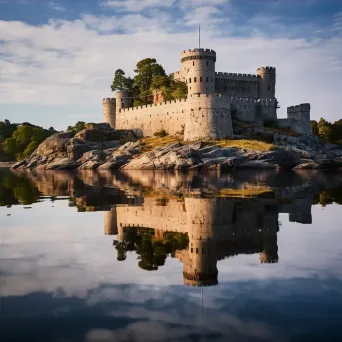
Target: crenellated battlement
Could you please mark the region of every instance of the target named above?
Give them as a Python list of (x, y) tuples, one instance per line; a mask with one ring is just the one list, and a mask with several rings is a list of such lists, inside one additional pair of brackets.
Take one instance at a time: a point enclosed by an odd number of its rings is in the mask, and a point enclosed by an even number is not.
[(103, 98), (103, 104), (107, 104), (105, 103), (109, 104), (113, 104), (116, 103), (116, 99), (114, 98)]
[(193, 49), (183, 50), (181, 53), (181, 55), (191, 53), (208, 53), (216, 55), (216, 52), (214, 50), (208, 49), (198, 48)]
[(311, 107), (309, 103), (304, 103), (299, 105), (293, 106), (291, 106), (287, 108), (287, 112), (289, 113), (306, 112), (310, 112)]
[(220, 72), (215, 72), (216, 77), (225, 78), (242, 78), (240, 77), (246, 78), (250, 78), (257, 79), (258, 77), (258, 75), (252, 74), (234, 73)]
[(151, 108), (152, 108), (174, 104), (186, 103), (187, 100), (185, 99), (178, 99), (176, 100), (171, 100), (162, 102), (158, 104), (150, 104), (132, 107), (124, 108), (119, 110), (119, 113), (128, 112), (130, 111), (131, 112), (135, 111), (136, 112), (142, 109)]
[(271, 66), (268, 66), (264, 67), (260, 67), (256, 70), (258, 71), (275, 72), (276, 70), (276, 68)]

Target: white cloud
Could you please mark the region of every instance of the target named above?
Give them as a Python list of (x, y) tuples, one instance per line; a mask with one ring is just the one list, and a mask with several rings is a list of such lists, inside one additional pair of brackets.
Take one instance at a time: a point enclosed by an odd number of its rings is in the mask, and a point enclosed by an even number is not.
[(50, 0), (47, 4), (48, 6), (49, 7), (54, 10), (62, 12), (66, 11), (66, 8), (55, 2), (51, 1)]
[[(247, 33), (248, 37), (230, 36), (226, 34), (235, 28), (227, 17), (223, 28), (216, 5), (231, 3), (227, 1), (209, 1), (197, 0), (189, 8), (189, 2), (180, 2), (183, 15), (175, 19), (170, 12), (154, 9), (156, 15), (147, 18), (143, 13), (134, 13), (112, 16), (84, 14), (72, 21), (55, 19), (42, 26), (33, 26), (17, 21), (0, 21), (0, 54), (1, 70), (0, 99), (1, 103), (50, 104), (100, 104), (103, 97), (111, 96), (110, 87), (114, 70), (120, 67), (128, 74), (132, 75), (136, 62), (145, 57), (155, 57), (170, 73), (180, 68), (179, 55), (180, 51), (197, 46), (197, 30), (189, 31), (187, 27), (201, 22), (210, 23), (202, 25), (202, 46), (217, 50), (217, 71), (254, 73), (257, 67), (265, 65), (277, 66), (277, 96), (281, 106), (279, 116), (285, 116), (286, 106), (310, 101), (312, 105), (312, 117), (316, 119), (323, 116), (330, 120), (336, 120), (340, 118), (338, 94), (342, 93), (342, 85), (340, 81), (342, 74), (342, 37), (338, 35), (322, 39), (311, 36), (306, 38), (286, 38), (286, 28), (271, 18), (256, 17), (238, 27), (241, 32)], [(132, 0), (124, 2), (125, 8), (152, 8), (155, 0), (137, 1)], [(258, 27), (266, 20), (273, 25), (272, 32), (283, 32), (272, 37), (266, 36)], [(339, 29), (341, 13), (336, 15), (332, 29)], [(160, 2), (164, 6), (172, 6), (174, 1)], [(71, 119), (66, 118), (62, 125), (71, 124)], [(112, 0), (111, 5), (115, 7), (120, 3)], [(97, 118), (101, 118), (100, 108)], [(253, 26), (256, 30), (251, 34)], [(57, 126), (55, 122), (50, 123)]]
[(103, 6), (112, 8), (119, 11), (138, 12), (146, 9), (166, 7), (171, 7), (175, 2), (175, 0), (162, 0), (164, 1), (156, 0), (128, 0), (124, 1), (120, 0), (108, 0), (103, 2), (102, 3)]

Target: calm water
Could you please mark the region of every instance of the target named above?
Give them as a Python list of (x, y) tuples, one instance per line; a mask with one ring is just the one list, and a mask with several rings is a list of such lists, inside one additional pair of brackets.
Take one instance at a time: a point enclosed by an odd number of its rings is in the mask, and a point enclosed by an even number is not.
[(227, 174), (179, 174), (146, 172), (104, 173), (80, 173), (48, 172), (14, 173), (2, 170), (0, 174), (0, 232), (1, 236), (0, 341), (261, 341), (342, 341), (342, 206), (342, 175), (317, 172), (283, 173), (272, 172)]

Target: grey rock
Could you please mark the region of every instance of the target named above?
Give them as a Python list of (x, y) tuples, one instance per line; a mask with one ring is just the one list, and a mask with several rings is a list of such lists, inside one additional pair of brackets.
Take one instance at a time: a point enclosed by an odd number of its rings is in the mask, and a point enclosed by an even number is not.
[(52, 162), (46, 165), (46, 169), (48, 170), (69, 169), (73, 169), (77, 168), (78, 165), (77, 164), (74, 160), (67, 158), (57, 158)]
[(328, 143), (324, 145), (324, 149), (329, 151), (330, 150), (337, 149), (341, 148), (339, 146), (335, 144), (330, 144)]
[(99, 161), (95, 160), (89, 160), (87, 161), (78, 167), (78, 169), (85, 170), (93, 170), (98, 168), (101, 164)]
[(271, 163), (279, 165), (279, 167), (287, 169), (291, 169), (296, 166), (298, 165), (298, 161), (301, 157), (292, 152), (284, 150), (279, 150), (277, 151), (273, 151), (264, 153), (260, 159), (268, 160)]
[(293, 169), (296, 170), (301, 170), (303, 169), (308, 170), (306, 169), (312, 170), (321, 169), (322, 167), (322, 165), (316, 163), (311, 161), (311, 162), (302, 163), (298, 165)]
[(28, 161), (28, 159), (23, 159), (23, 160), (18, 162), (13, 165), (12, 165), (11, 169), (18, 169), (27, 165)]
[(253, 160), (251, 161), (247, 161), (240, 164), (237, 168), (244, 169), (276, 169), (277, 167), (277, 165), (269, 163), (269, 162), (261, 160)]

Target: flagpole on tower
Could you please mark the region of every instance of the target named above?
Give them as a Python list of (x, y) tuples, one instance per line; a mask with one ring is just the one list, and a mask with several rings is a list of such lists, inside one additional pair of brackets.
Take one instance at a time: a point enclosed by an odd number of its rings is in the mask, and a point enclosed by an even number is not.
[(199, 49), (201, 45), (200, 43), (202, 42), (200, 42), (201, 38), (200, 24), (199, 26)]

